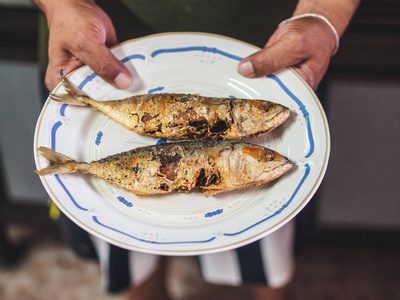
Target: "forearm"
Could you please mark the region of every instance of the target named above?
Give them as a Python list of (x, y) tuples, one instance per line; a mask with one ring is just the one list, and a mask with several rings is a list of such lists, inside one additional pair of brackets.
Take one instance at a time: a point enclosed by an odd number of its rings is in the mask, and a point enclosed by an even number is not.
[(345, 31), (361, 0), (299, 0), (296, 8), (293, 14), (295, 16), (307, 13), (312, 13), (319, 14), (327, 18), (333, 25), (336, 29), (340, 38)]
[(53, 14), (54, 10), (58, 7), (58, 8), (62, 7), (62, 4), (64, 4), (81, 5), (86, 3), (89, 4), (93, 4), (96, 2), (93, 0), (61, 0), (63, 1), (57, 0), (33, 0), (33, 1), (45, 15), (48, 20), (50, 19)]

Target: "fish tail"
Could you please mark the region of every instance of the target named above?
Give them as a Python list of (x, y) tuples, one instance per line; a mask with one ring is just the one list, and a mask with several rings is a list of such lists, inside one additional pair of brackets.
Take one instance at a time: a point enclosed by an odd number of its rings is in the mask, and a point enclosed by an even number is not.
[(38, 150), (39, 154), (48, 160), (54, 163), (74, 162), (75, 162), (75, 160), (63, 154), (57, 152), (46, 147), (39, 147)]
[(61, 77), (61, 81), (67, 93), (63, 94), (58, 94), (50, 93), (50, 99), (57, 102), (65, 104), (69, 104), (77, 106), (87, 106), (88, 104), (83, 100), (88, 99), (89, 99), (88, 95), (87, 95), (73, 83), (64, 74), (62, 69), (60, 72)]
[(66, 173), (72, 173), (78, 171), (78, 165), (76, 161), (69, 157), (57, 152), (45, 147), (39, 147), (38, 152), (45, 158), (54, 164), (40, 170), (35, 171), (38, 175), (43, 176), (59, 174)]

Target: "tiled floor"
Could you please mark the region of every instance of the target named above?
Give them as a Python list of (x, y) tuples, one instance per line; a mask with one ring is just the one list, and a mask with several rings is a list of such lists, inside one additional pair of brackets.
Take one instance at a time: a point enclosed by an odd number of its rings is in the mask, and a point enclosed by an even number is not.
[[(57, 234), (49, 234), (39, 228), (30, 227), (12, 226), (8, 231), (13, 242), (19, 250), (20, 260), (16, 265), (5, 268), (0, 268), (0, 300), (22, 300), (73, 299), (77, 300), (86, 299), (126, 300), (125, 295), (108, 295), (102, 291), (100, 281), (98, 265), (94, 262), (80, 259), (63, 245)], [(400, 253), (388, 250), (379, 250), (367, 247), (360, 248), (348, 247), (311, 245), (302, 251), (298, 259), (297, 271), (290, 292), (289, 300), (381, 300), (393, 300), (400, 299)], [(193, 258), (169, 258), (169, 289), (174, 300), (194, 299), (195, 295), (204, 287), (198, 274)], [(212, 294), (203, 299), (225, 299), (220, 295)], [(243, 299), (243, 296), (231, 297), (226, 299)], [(208, 294), (203, 289), (202, 294)]]

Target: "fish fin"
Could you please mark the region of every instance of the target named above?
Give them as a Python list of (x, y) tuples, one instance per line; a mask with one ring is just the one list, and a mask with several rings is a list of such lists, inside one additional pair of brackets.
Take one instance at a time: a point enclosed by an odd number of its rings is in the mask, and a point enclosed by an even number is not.
[(66, 87), (67, 88), (76, 95), (82, 96), (86, 96), (87, 98), (87, 94), (80, 89), (80, 88), (70, 81), (68, 77), (64, 74), (62, 68), (60, 71), (61, 79), (60, 79)]
[(54, 164), (40, 170), (35, 171), (38, 175), (43, 176), (59, 174), (64, 173), (72, 173), (78, 171), (78, 166), (75, 160), (69, 157), (57, 152), (45, 147), (39, 147), (38, 152), (44, 157)]
[(46, 147), (39, 147), (38, 150), (39, 154), (48, 160), (54, 163), (74, 162), (75, 162), (75, 160), (63, 154), (57, 152)]
[(74, 173), (75, 172), (78, 170), (78, 167), (76, 163), (67, 163), (63, 164), (59, 164), (51, 165), (47, 167), (40, 170), (37, 170), (34, 172), (41, 176), (55, 175), (58, 174)]
[(61, 103), (74, 105), (77, 106), (85, 106), (89, 105), (84, 101), (85, 98), (90, 99), (87, 94), (86, 94), (77, 86), (69, 80), (69, 78), (65, 75), (64, 74), (62, 69), (60, 72), (61, 77), (61, 81), (67, 93), (63, 94), (58, 94), (50, 93), (49, 97), (54, 101)]
[(78, 98), (74, 98), (69, 95), (70, 94), (59, 95), (51, 93), (49, 95), (50, 99), (56, 102), (62, 103), (65, 104), (69, 104), (75, 106), (88, 106), (85, 102)]

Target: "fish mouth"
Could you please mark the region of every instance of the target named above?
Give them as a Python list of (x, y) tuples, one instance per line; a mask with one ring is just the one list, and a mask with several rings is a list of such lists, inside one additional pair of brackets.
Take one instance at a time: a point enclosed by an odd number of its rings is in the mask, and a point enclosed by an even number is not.
[(281, 176), (288, 172), (293, 166), (292, 162), (286, 158), (285, 159), (280, 165), (273, 169), (267, 172), (271, 179), (269, 181), (276, 179)]
[(251, 181), (258, 184), (258, 185), (267, 183), (271, 181), (273, 181), (279, 178), (289, 171), (293, 166), (293, 163), (289, 160), (285, 158), (281, 159), (283, 160), (279, 164), (272, 168), (268, 168), (262, 171), (258, 178), (254, 180)]

